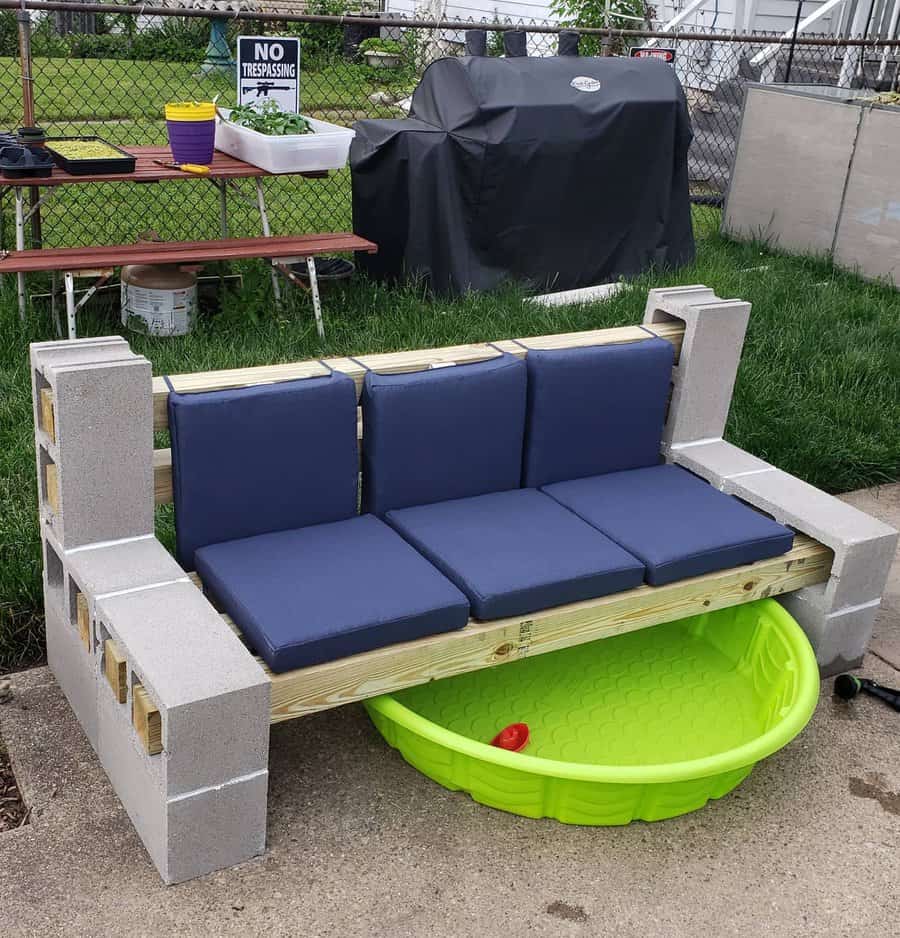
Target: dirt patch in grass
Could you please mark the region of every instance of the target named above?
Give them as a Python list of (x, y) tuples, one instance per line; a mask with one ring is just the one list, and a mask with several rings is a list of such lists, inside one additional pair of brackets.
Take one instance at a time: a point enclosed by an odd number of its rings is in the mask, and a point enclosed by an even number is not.
[(20, 827), (29, 822), (30, 812), (22, 799), (12, 768), (10, 761), (1, 738), (0, 740), (0, 834), (6, 831)]

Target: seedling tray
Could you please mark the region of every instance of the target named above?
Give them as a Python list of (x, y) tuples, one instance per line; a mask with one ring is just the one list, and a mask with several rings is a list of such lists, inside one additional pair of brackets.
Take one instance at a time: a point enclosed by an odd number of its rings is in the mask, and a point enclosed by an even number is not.
[[(815, 656), (801, 628), (778, 602), (765, 599), (422, 685), (367, 701), (366, 707), (378, 730), (413, 766), (448, 789), (466, 791), (478, 802), (512, 813), (586, 825), (621, 825), (635, 820), (656, 821), (693, 811), (735, 788), (759, 761), (791, 741), (809, 720), (817, 700), (819, 681)], [(530, 740), (521, 752), (510, 752), (489, 744), (498, 731), (515, 721), (528, 724)]]
[[(49, 139), (46, 143), (46, 149), (52, 153), (57, 166), (72, 175), (96, 175), (132, 173), (135, 168), (135, 157), (122, 149), (97, 136), (84, 136)], [(97, 142), (109, 147), (121, 155), (117, 157), (76, 159), (66, 157), (54, 149), (54, 143), (60, 143), (64, 141), (91, 142)]]

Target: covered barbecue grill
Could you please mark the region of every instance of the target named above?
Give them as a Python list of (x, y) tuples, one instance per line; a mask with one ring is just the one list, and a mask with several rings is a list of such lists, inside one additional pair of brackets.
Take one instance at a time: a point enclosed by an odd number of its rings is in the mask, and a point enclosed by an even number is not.
[(439, 60), (427, 69), (413, 96), (409, 119), (358, 121), (352, 151), (354, 232), (379, 244), (379, 254), (360, 258), (361, 266), (377, 278), (424, 277), (437, 292), (450, 293), (491, 289), (509, 278), (524, 281), (536, 289), (568, 290), (642, 272), (652, 265), (679, 265), (694, 259), (686, 156), (692, 136), (684, 93), (671, 67), (652, 59), (549, 57), (545, 58), (458, 57)]

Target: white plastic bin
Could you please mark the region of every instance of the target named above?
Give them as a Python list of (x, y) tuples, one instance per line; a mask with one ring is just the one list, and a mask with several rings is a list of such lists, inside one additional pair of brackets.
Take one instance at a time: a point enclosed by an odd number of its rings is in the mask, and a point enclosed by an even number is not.
[(277, 136), (263, 134), (228, 122), (229, 109), (219, 109), (226, 120), (217, 117), (215, 144), (216, 149), (275, 174), (335, 170), (343, 168), (347, 163), (350, 145), (355, 134), (354, 130), (312, 118), (307, 118), (315, 133), (310, 134)]

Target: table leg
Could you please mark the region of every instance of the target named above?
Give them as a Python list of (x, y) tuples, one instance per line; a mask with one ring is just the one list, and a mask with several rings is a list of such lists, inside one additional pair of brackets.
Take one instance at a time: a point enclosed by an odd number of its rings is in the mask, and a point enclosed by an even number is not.
[(59, 276), (57, 271), (51, 272), (51, 313), (57, 338), (62, 338), (62, 327), (59, 315), (58, 301), (59, 299)]
[[(25, 247), (25, 225), (23, 188), (15, 187), (15, 227), (16, 249), (21, 252)], [(24, 272), (17, 272), (18, 303), (20, 319), (24, 321), (26, 313), (26, 285)]]
[(318, 287), (315, 260), (314, 256), (308, 256), (306, 259), (309, 277), (310, 290), (313, 303), (317, 331), (319, 338), (324, 340), (325, 336), (320, 297)]
[(223, 239), (228, 238), (228, 220), (227, 197), (227, 181), (223, 179), (217, 182), (220, 196), (220, 224), (221, 236)]
[[(265, 237), (271, 237), (271, 231), (265, 201), (264, 191), (261, 178), (257, 177), (255, 181), (256, 188), (257, 202), (261, 222), (262, 232)], [(281, 293), (277, 269), (272, 265), (271, 272), (273, 291), (276, 302), (281, 303)]]
[(71, 340), (76, 338), (76, 314), (74, 288), (74, 276), (69, 270), (64, 273), (66, 306), (68, 325), (68, 338)]

